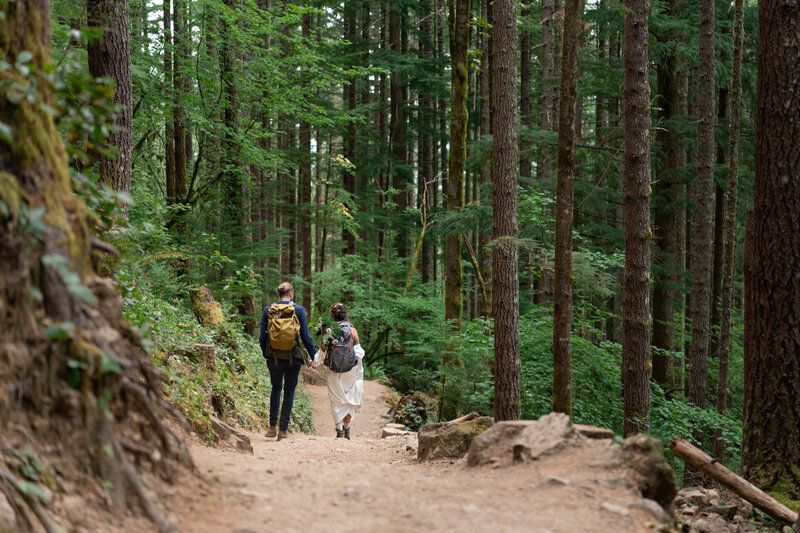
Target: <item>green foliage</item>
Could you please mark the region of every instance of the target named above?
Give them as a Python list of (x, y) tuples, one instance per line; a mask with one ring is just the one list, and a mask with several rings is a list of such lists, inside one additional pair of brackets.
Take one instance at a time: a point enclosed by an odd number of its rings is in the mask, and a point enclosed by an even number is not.
[[(141, 331), (152, 347), (152, 358), (167, 376), (166, 393), (192, 422), (200, 435), (207, 440), (213, 440), (209, 417), (212, 413), (211, 398), (215, 396), (223, 398), (224, 412), (218, 413), (249, 429), (264, 428), (268, 425), (270, 380), (267, 367), (256, 339), (243, 333), (241, 324), (230, 320), (235, 318), (228, 309), (228, 320), (215, 331), (201, 327), (189, 309), (188, 302), (175, 298), (169, 301), (153, 291), (149, 285), (143, 287), (143, 282), (151, 282), (150, 278), (138, 279), (126, 273), (137, 268), (132, 264), (126, 264), (120, 270), (120, 285), (124, 298), (125, 315)], [(294, 431), (309, 432), (314, 430), (309, 397), (298, 390), (290, 426)], [(215, 344), (218, 371), (214, 374), (203, 368), (191, 346), (197, 344)]]

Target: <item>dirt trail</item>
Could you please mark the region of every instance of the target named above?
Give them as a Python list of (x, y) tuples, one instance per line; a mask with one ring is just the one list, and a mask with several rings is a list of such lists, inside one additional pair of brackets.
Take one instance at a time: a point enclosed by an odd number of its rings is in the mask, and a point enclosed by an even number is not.
[(248, 433), (254, 449), (253, 455), (195, 444), (190, 448), (201, 473), (218, 483), (202, 484), (187, 474), (165, 500), (166, 511), (178, 521), (181, 532), (255, 533), (273, 531), (378, 532), (462, 531), (564, 533), (583, 531), (615, 533), (654, 531), (644, 526), (652, 516), (624, 506), (635, 498), (623, 489), (601, 488), (597, 478), (617, 479), (621, 473), (587, 466), (599, 450), (556, 455), (527, 465), (499, 468), (466, 468), (462, 461), (418, 464), (401, 439), (379, 439), (386, 409), (379, 383), (365, 383), (364, 409), (353, 425), (353, 440), (335, 439), (325, 387), (305, 385), (313, 397), (314, 417), (320, 435), (294, 435), (283, 441), (267, 440), (263, 434)]

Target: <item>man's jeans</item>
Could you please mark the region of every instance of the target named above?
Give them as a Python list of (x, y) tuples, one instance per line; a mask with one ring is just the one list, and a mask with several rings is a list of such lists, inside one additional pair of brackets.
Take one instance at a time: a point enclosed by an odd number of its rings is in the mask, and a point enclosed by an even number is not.
[[(280, 418), (279, 431), (285, 431), (288, 429), (294, 398), (294, 394), (298, 381), (299, 373), (302, 365), (296, 360), (277, 359), (277, 365), (274, 357), (267, 357), (267, 364), (270, 374), (272, 388), (270, 396), (270, 411), (269, 422), (270, 426), (275, 426), (278, 421), (278, 415), (280, 411)], [(280, 400), (282, 387), (284, 392), (282, 407)]]

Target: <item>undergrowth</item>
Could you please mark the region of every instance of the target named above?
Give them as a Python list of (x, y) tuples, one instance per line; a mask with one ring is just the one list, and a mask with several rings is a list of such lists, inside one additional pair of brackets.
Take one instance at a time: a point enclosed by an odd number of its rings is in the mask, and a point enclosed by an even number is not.
[[(149, 287), (151, 280), (160, 283), (169, 278), (169, 266), (155, 262), (148, 264), (130, 264), (121, 266), (117, 272), (118, 283), (124, 299), (124, 314), (140, 330), (149, 345), (151, 357), (167, 377), (166, 393), (192, 423), (198, 434), (208, 443), (216, 440), (209, 421), (212, 415), (220, 416), (250, 430), (267, 428), (269, 420), (269, 394), (271, 388), (267, 366), (256, 339), (244, 333), (234, 311), (224, 306), (226, 321), (213, 329), (201, 326), (192, 314), (186, 293), (175, 281), (161, 285), (162, 295)], [(290, 425), (292, 431), (310, 433), (314, 430), (310, 397), (298, 387)], [(196, 351), (191, 347), (196, 344), (210, 344), (215, 345), (217, 372), (213, 373), (204, 368)], [(163, 294), (172, 290), (174, 294)]]

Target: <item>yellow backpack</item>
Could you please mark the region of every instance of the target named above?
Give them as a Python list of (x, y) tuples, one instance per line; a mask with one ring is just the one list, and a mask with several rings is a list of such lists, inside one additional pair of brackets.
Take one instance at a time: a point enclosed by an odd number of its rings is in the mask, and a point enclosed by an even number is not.
[(294, 304), (289, 303), (274, 303), (269, 308), (267, 313), (268, 319), (268, 334), (269, 344), (275, 356), (282, 359), (291, 358), (293, 349), (296, 343), (296, 339), (300, 332), (300, 324), (295, 312)]

